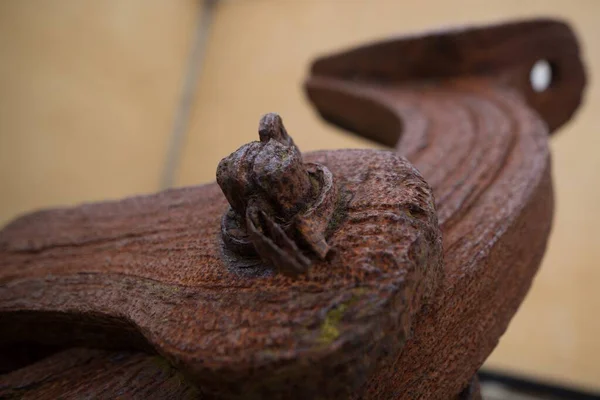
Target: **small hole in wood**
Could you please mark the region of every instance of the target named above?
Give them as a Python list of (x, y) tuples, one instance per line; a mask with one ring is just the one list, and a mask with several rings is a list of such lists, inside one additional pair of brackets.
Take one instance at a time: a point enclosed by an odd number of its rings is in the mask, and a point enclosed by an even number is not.
[(532, 89), (536, 92), (542, 92), (548, 89), (552, 82), (553, 78), (553, 74), (552, 67), (547, 60), (538, 60), (531, 69), (530, 74), (530, 82)]

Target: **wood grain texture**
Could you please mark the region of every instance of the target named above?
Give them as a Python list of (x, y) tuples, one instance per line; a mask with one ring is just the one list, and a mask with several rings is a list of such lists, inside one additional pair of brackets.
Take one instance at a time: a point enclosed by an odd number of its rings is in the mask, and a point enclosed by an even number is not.
[(485, 0), (457, 0), (446, 2), (428, 0), (304, 1), (255, 0), (220, 2), (216, 10), (204, 66), (197, 90), (197, 99), (178, 176), (178, 185), (189, 185), (212, 179), (215, 166), (220, 159), (252, 138), (257, 116), (267, 111), (277, 111), (286, 117), (286, 123), (294, 128), (294, 139), (302, 151), (355, 147), (384, 147), (317, 119), (308, 106), (301, 85), (306, 76), (308, 66), (316, 57), (368, 42), (411, 36), (421, 36), (423, 32), (444, 31), (447, 27), (479, 25), (547, 16), (567, 21), (577, 34), (589, 74), (584, 101), (575, 117), (551, 138), (552, 171), (555, 194), (555, 212), (550, 241), (540, 269), (527, 296), (485, 366), (562, 385), (569, 385), (599, 391), (598, 367), (600, 360), (600, 321), (590, 316), (590, 310), (600, 309), (600, 293), (595, 286), (600, 280), (598, 234), (600, 215), (596, 206), (600, 201), (600, 184), (597, 176), (600, 169), (599, 147), (600, 107), (600, 49), (596, 38), (600, 37), (600, 2), (593, 0)]
[[(295, 307), (272, 311), (268, 297), (253, 298), (252, 289), (261, 285), (255, 281), (238, 282), (230, 276), (211, 272), (218, 263), (214, 235), (199, 247), (209, 251), (208, 276), (193, 277), (207, 283), (202, 294), (226, 282), (209, 300), (186, 290), (176, 294), (165, 291), (177, 278), (189, 283), (189, 277), (159, 276), (160, 283), (149, 288), (141, 284), (159, 270), (149, 259), (138, 265), (133, 259), (105, 257), (143, 253), (153, 241), (173, 243), (174, 233), (159, 231), (172, 223), (178, 235), (216, 225), (218, 198), (213, 187), (167, 192), (157, 196), (32, 215), (16, 221), (1, 232), (0, 249), (6, 253), (4, 301), (4, 339), (9, 342), (30, 332), (18, 330), (48, 321), (59, 322), (57, 312), (89, 317), (66, 322), (68, 326), (112, 327), (119, 338), (137, 333), (189, 374), (211, 395), (234, 396), (253, 394), (334, 395), (349, 394), (365, 398), (446, 398), (456, 396), (467, 387), (475, 372), (493, 348), (527, 291), (544, 251), (550, 227), (553, 206), (545, 121), (530, 107), (518, 84), (517, 75), (527, 68), (507, 68), (507, 76), (487, 72), (451, 75), (406, 83), (391, 70), (368, 75), (355, 61), (375, 46), (317, 62), (308, 85), (309, 94), (323, 116), (343, 126), (388, 143), (401, 136), (398, 147), (420, 168), (435, 192), (438, 218), (444, 234), (444, 276), (436, 272), (437, 246), (432, 199), (426, 185), (406, 162), (388, 152), (355, 151), (316, 153), (307, 159), (321, 162), (343, 179), (352, 196), (348, 216), (332, 239), (342, 257), (331, 264), (352, 267), (332, 278), (323, 264), (317, 264), (308, 277), (325, 296), (317, 301), (315, 293), (299, 297), (307, 282), (295, 285), (276, 275), (262, 288), (286, 288), (284, 297), (292, 294), (299, 310), (315, 310), (314, 301), (329, 312), (320, 319), (320, 334), (343, 311), (343, 330), (334, 343), (346, 343), (338, 353), (330, 343), (320, 354), (318, 348), (292, 368), (262, 368), (264, 359), (243, 356), (265, 348), (265, 339), (246, 343), (248, 336), (215, 337), (241, 324), (227, 313), (248, 306), (267, 307), (259, 326), (295, 316)], [(168, 214), (181, 217), (178, 221), (161, 221), (170, 204), (179, 204), (177, 196), (192, 197), (206, 219), (186, 219), (195, 214), (188, 204)], [(301, 318), (291, 322), (308, 330), (292, 340), (292, 349), (314, 344), (314, 325)], [(383, 304), (358, 292), (345, 293), (345, 285), (359, 281), (380, 286), (370, 293), (384, 294)], [(551, 21), (531, 22), (533, 38), (545, 26), (564, 31), (565, 25)], [(119, 225), (130, 215), (160, 230), (131, 230), (132, 222)], [(404, 214), (401, 205), (416, 201), (426, 213)], [(533, 101), (532, 107), (555, 118), (553, 127), (565, 121), (573, 110), (559, 118)], [(290, 336), (270, 330), (263, 336), (277, 345)], [(496, 42), (505, 42), (514, 25), (494, 30)], [(352, 74), (322, 67), (341, 58)], [(200, 305), (202, 319), (193, 321), (180, 314)], [(224, 325), (184, 329), (225, 318)], [(203, 308), (217, 297), (214, 318)], [(182, 261), (170, 255), (162, 272)], [(582, 75), (575, 70), (573, 87), (583, 87)], [(158, 315), (176, 316), (157, 328)], [(90, 217), (100, 235), (96, 238), (88, 232)], [(449, 34), (441, 47), (452, 46), (457, 37)], [(76, 335), (90, 343), (104, 344), (91, 336)], [(211, 340), (189, 341), (204, 332)], [(366, 320), (355, 319), (362, 313), (354, 308), (367, 310)], [(183, 334), (168, 330), (177, 322)], [(576, 108), (579, 96), (564, 108)], [(68, 290), (79, 285), (84, 289), (73, 294)], [(377, 279), (385, 271), (392, 281)], [(577, 52), (558, 55), (577, 59)], [(237, 387), (224, 390), (225, 383), (236, 383)], [(376, 249), (375, 257), (360, 251)], [(177, 270), (193, 270), (184, 263)], [(121, 275), (134, 271), (132, 280)], [(350, 295), (340, 303), (339, 293)], [(398, 288), (386, 295), (388, 286)], [(53, 339), (50, 329), (43, 337)], [(321, 381), (335, 374), (336, 380)], [(518, 51), (532, 51), (526, 45)], [(123, 310), (132, 310), (123, 319)], [(368, 166), (360, 172), (356, 165)], [(147, 309), (157, 314), (143, 315)], [(275, 381), (264, 378), (265, 371)], [(136, 304), (126, 304), (133, 297)]]
[[(445, 280), (436, 295), (435, 302), (418, 315), (413, 336), (394, 363), (381, 369), (367, 385), (366, 396), (374, 398), (442, 398), (460, 391), (492, 351), (526, 293), (544, 253), (552, 219), (553, 200), (547, 144), (548, 126), (555, 128), (566, 121), (578, 106), (585, 80), (574, 37), (566, 25), (554, 21), (542, 20), (501, 26), (481, 31), (477, 29), (429, 36), (425, 38), (372, 45), (317, 60), (307, 83), (308, 95), (324, 118), (336, 124), (386, 144), (399, 140), (396, 148), (418, 167), (434, 190), (444, 241)], [(544, 94), (545, 101), (525, 101), (530, 94), (522, 88), (520, 74), (528, 74), (533, 61), (545, 57), (564, 67), (560, 80)], [(514, 56), (508, 64), (500, 64), (500, 78), (496, 69), (497, 48), (511, 48)], [(556, 35), (566, 39), (549, 53), (544, 44), (556, 42)], [(449, 53), (456, 68), (448, 70), (445, 60)], [(423, 72), (420, 60), (431, 68)], [(426, 51), (437, 45), (438, 52)], [(542, 118), (529, 108), (537, 108)]]
[(116, 352), (74, 348), (53, 355), (28, 367), (0, 376), (0, 399), (28, 399), (43, 400), (66, 399), (135, 399), (139, 398), (154, 399), (197, 399), (202, 398), (197, 389), (186, 381), (185, 377), (160, 356), (129, 352)]
[(358, 389), (385, 356), (397, 353), (410, 333), (412, 317), (431, 295), (440, 279), (441, 242), (431, 192), (413, 167), (394, 153), (369, 150), (332, 151), (306, 154), (305, 162), (324, 164), (333, 174), (339, 187), (351, 198), (328, 242), (338, 255), (333, 259), (314, 262), (309, 273), (295, 280), (281, 275), (250, 278), (222, 256), (221, 219), (227, 210), (227, 203), (217, 184), (192, 188), (172, 190), (149, 196), (35, 213), (16, 220), (0, 232), (0, 342), (35, 341), (49, 344), (153, 348), (186, 373), (204, 392), (217, 396), (252, 398), (266, 396), (286, 398), (343, 397)]

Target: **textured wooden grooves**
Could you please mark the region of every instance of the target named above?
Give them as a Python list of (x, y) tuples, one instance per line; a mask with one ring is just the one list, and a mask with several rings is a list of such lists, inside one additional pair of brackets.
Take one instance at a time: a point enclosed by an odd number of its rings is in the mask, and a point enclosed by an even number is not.
[(43, 400), (68, 399), (131, 399), (135, 398), (158, 399), (201, 399), (198, 390), (188, 383), (182, 375), (160, 356), (129, 352), (119, 352), (85, 349), (70, 349), (51, 356), (26, 368), (0, 376), (0, 399)]
[[(396, 86), (401, 83), (405, 86), (434, 86), (443, 81), (467, 77), (479, 77), (501, 86), (515, 88), (531, 108), (540, 115), (552, 131), (569, 120), (580, 104), (586, 82), (585, 72), (576, 35), (565, 22), (548, 19), (526, 21), (482, 27), (473, 27), (397, 40), (391, 40), (365, 46), (319, 59), (312, 66), (313, 75), (334, 77), (346, 81), (370, 83), (378, 88)], [(389, 117), (382, 116), (385, 110), (374, 110), (379, 112), (371, 117), (370, 123), (377, 122), (377, 128), (356, 125), (360, 119), (364, 125), (365, 118), (355, 118), (353, 129), (361, 128), (359, 133), (388, 145), (395, 145), (400, 131), (390, 132), (387, 125)], [(530, 83), (530, 69), (538, 60), (545, 60), (551, 65), (552, 77), (550, 89), (539, 93), (533, 90)]]
[(39, 341), (50, 344), (153, 348), (186, 373), (206, 392), (221, 396), (311, 398), (320, 395), (332, 398), (350, 394), (362, 384), (384, 354), (397, 353), (409, 333), (410, 323), (424, 296), (430, 297), (440, 277), (441, 241), (430, 189), (412, 166), (393, 152), (366, 150), (309, 153), (304, 160), (324, 164), (336, 178), (341, 192), (350, 200), (336, 218), (338, 225), (328, 243), (338, 252), (332, 260), (315, 262), (309, 273), (294, 280), (280, 275), (257, 278), (246, 277), (222, 261), (220, 225), (228, 204), (216, 184), (168, 191), (155, 195), (34, 213), (12, 222), (0, 234), (0, 342)]
[[(573, 36), (565, 25), (550, 20), (492, 28), (489, 36), (480, 30), (426, 37), (420, 50), (417, 38), (370, 47), (317, 61), (307, 85), (311, 99), (326, 119), (386, 144), (395, 145), (419, 168), (434, 191), (444, 247), (444, 271), (439, 270), (439, 239), (430, 190), (411, 166), (391, 152), (361, 151), (321, 152), (307, 156), (306, 161), (321, 162), (340, 178), (351, 200), (331, 243), (340, 250), (337, 260), (317, 263), (306, 277), (295, 281), (279, 275), (255, 280), (229, 273), (221, 262), (217, 229), (226, 204), (215, 185), (165, 192), (158, 195), (33, 214), (16, 221), (0, 233), (0, 341), (33, 340), (72, 345), (132, 346), (160, 352), (192, 379), (203, 394), (236, 397), (266, 396), (339, 398), (351, 394), (358, 398), (448, 399), (468, 393), (475, 372), (494, 347), (527, 290), (544, 251), (553, 213), (547, 134), (570, 117), (579, 102), (584, 79)], [(555, 66), (570, 65), (540, 101), (526, 92), (521, 75), (529, 70), (533, 58), (548, 57)], [(450, 73), (417, 73), (425, 64), (450, 69)], [(398, 55), (404, 44), (414, 47), (410, 61)], [(497, 54), (512, 54), (515, 63), (498, 63)], [(5, 385), (13, 391), (15, 374)], [(452, 55), (444, 63), (438, 55)], [(557, 43), (559, 52), (545, 44)], [(455, 51), (463, 45), (471, 51)]]
[[(460, 392), (495, 346), (528, 289), (544, 252), (552, 218), (553, 204), (546, 122), (553, 128), (566, 121), (578, 105), (585, 79), (573, 36), (565, 25), (547, 20), (490, 29), (480, 34), (476, 30), (371, 46), (316, 61), (307, 84), (309, 97), (325, 118), (351, 130), (389, 145), (397, 144), (398, 151), (414, 163), (433, 188), (443, 237), (445, 278), (431, 305), (421, 310), (416, 319), (413, 335), (395, 361), (380, 368), (366, 386), (364, 396), (371, 398), (441, 399)], [(517, 74), (528, 73), (536, 57), (548, 57), (552, 63), (573, 67), (560, 70), (559, 80), (543, 96), (546, 100), (525, 101), (532, 95), (516, 82), (527, 82)], [(546, 44), (558, 35), (566, 39), (548, 54)], [(496, 60), (511, 48), (511, 63)], [(426, 63), (432, 69), (420, 75), (419, 67)], [(412, 50), (404, 60), (402, 51), (406, 47)], [(404, 82), (415, 74), (419, 80)], [(428, 51), (433, 43), (439, 52)], [(544, 119), (531, 109), (533, 104)], [(443, 57), (452, 54), (448, 63)]]

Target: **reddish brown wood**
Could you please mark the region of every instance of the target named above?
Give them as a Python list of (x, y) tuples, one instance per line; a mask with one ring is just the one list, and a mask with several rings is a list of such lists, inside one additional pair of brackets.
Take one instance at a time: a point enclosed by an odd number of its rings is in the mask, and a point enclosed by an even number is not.
[(217, 184), (173, 190), (154, 195), (30, 214), (15, 221), (0, 232), (0, 341), (26, 340), (94, 346), (126, 346), (156, 350), (184, 372), (208, 394), (249, 397), (275, 393), (283, 397), (311, 398), (319, 393), (333, 398), (356, 391), (385, 353), (396, 353), (408, 335), (412, 318), (439, 279), (441, 243), (430, 189), (410, 164), (391, 152), (360, 150), (310, 153), (304, 161), (328, 167), (349, 201), (339, 213), (338, 226), (329, 237), (329, 245), (337, 251), (337, 257), (326, 260), (315, 260), (309, 272), (295, 279), (268, 273), (269, 265), (241, 266), (222, 257), (221, 220), (228, 205)]
[[(547, 142), (548, 127), (555, 129), (572, 115), (579, 103), (585, 81), (577, 43), (571, 30), (564, 23), (542, 20), (385, 43), (354, 50), (318, 60), (307, 83), (308, 95), (324, 118), (362, 135), (395, 147), (418, 168), (433, 189), (443, 238), (445, 276), (431, 305), (422, 309), (415, 320), (413, 335), (393, 362), (381, 367), (367, 385), (365, 396), (375, 398), (440, 399), (459, 392), (494, 348), (528, 289), (544, 252), (552, 220), (553, 198)], [(556, 66), (555, 80), (547, 91), (535, 96), (526, 84), (532, 64), (539, 59), (546, 59)]]
[[(586, 81), (585, 73), (576, 36), (565, 22), (548, 19), (540, 19), (491, 26), (473, 27), (379, 42), (321, 58), (312, 65), (311, 83), (318, 77), (329, 77), (345, 83), (348, 90), (350, 82), (368, 84), (376, 92), (382, 87), (419, 88), (436, 86), (455, 79), (479, 77), (484, 80), (484, 86), (514, 88), (530, 107), (547, 123), (550, 133), (569, 120), (580, 104)], [(398, 126), (398, 117), (390, 108), (381, 108), (382, 97), (368, 101), (369, 97), (361, 92), (362, 108), (327, 114), (329, 108), (315, 103), (326, 119), (334, 119), (334, 123), (347, 127), (352, 131), (392, 147), (399, 144), (400, 132), (404, 138), (409, 135)], [(547, 60), (553, 68), (553, 79), (550, 90), (539, 92), (533, 91), (529, 79), (531, 67), (539, 60)], [(349, 98), (342, 102), (319, 100), (309, 93), (314, 102), (328, 101), (329, 106), (347, 107)], [(403, 115), (402, 122), (416, 123), (416, 116)]]
[[(585, 80), (574, 36), (565, 24), (544, 20), (392, 41), (321, 59), (315, 64), (306, 88), (321, 115), (343, 127), (396, 148), (418, 168), (428, 182), (403, 158), (387, 151), (352, 150), (306, 154), (304, 164), (315, 163), (330, 171), (339, 197), (334, 217), (308, 225), (309, 236), (288, 224), (304, 209), (269, 189), (260, 201), (272, 217), (251, 222), (262, 235), (246, 243), (247, 254), (232, 259), (220, 235), (233, 226), (237, 240), (250, 232), (247, 224), (220, 224), (228, 203), (216, 184), (168, 191), (156, 195), (35, 213), (19, 218), (0, 232), (0, 344), (29, 341), (67, 346), (122, 347), (160, 353), (208, 397), (338, 398), (343, 397), (429, 399), (458, 397), (493, 348), (528, 289), (546, 245), (553, 207), (547, 133), (569, 119), (579, 103)], [(39, 382), (40, 370), (78, 364), (83, 357), (106, 366), (108, 353), (84, 353), (64, 353), (8, 375), (0, 381), (0, 394), (15, 394), (20, 382)], [(548, 91), (534, 95), (526, 85), (531, 64), (541, 57), (550, 60), (559, 78)], [(237, 180), (235, 196), (227, 195), (234, 210), (245, 213), (258, 188)], [(127, 354), (139, 375), (153, 370), (141, 354)], [(295, 191), (312, 203), (322, 182), (311, 189), (301, 185)], [(320, 257), (317, 245), (310, 247), (308, 237), (333, 249), (333, 256)], [(287, 263), (269, 255), (279, 251), (310, 263)], [(443, 234), (444, 268), (440, 269), (440, 241), (438, 222)], [(91, 379), (88, 388), (98, 394), (105, 383)], [(134, 391), (146, 382), (135, 378), (127, 384)], [(72, 376), (76, 388), (90, 375)], [(43, 384), (37, 394), (57, 393)]]
[(160, 356), (129, 352), (117, 352), (87, 349), (71, 349), (53, 355), (28, 367), (0, 376), (0, 398), (5, 399), (37, 400), (82, 399), (197, 399), (202, 397), (197, 388), (187, 382), (185, 377)]

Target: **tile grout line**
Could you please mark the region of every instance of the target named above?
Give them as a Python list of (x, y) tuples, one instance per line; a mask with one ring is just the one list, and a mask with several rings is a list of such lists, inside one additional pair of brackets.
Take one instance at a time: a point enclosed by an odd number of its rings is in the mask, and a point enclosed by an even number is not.
[(181, 93), (175, 112), (172, 129), (170, 135), (167, 155), (160, 183), (160, 190), (168, 189), (173, 186), (175, 181), (175, 177), (181, 158), (185, 136), (187, 132), (196, 90), (204, 59), (210, 27), (215, 6), (218, 0), (202, 0), (198, 10), (199, 15), (196, 19), (196, 23), (194, 35), (194, 39), (188, 59), (183, 82), (180, 93)]

